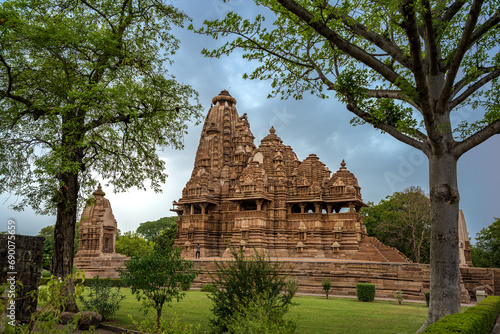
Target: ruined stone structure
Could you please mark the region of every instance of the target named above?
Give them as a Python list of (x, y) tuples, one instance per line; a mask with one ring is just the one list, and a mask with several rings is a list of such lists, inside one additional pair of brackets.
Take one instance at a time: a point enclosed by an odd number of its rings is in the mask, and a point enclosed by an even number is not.
[(201, 257), (230, 257), (228, 246), (244, 248), (248, 252), (253, 248), (267, 252), (268, 256), (284, 258), (324, 258), (388, 262), (410, 262), (405, 256), (394, 248), (387, 247), (374, 238), (368, 236), (358, 211), (364, 206), (358, 182), (354, 174), (348, 171), (343, 160), (338, 172), (332, 173), (313, 153), (301, 162), (290, 146), (285, 146), (273, 127), (256, 148), (246, 113), (239, 117), (236, 108), (236, 101), (227, 91), (223, 91), (214, 98), (203, 127), (192, 174), (182, 193), (182, 198), (173, 204), (179, 217), (176, 244), (183, 247), (183, 256), (192, 257), (198, 243), (201, 247)]
[(472, 261), (471, 254), (471, 245), (467, 229), (465, 218), (462, 210), (460, 208), (459, 215), (459, 222), (458, 220), (459, 228), (459, 265), (462, 267), (473, 267)]
[(110, 203), (108, 199), (104, 198), (105, 194), (99, 185), (98, 189), (93, 193), (94, 197), (90, 204), (85, 207), (82, 214), (79, 226), (79, 248), (74, 260), (74, 265), (80, 270), (84, 271), (87, 278), (97, 275), (102, 278), (118, 278), (119, 276), (117, 269), (122, 266), (129, 258), (123, 255), (115, 253), (115, 246), (117, 230), (117, 223), (112, 211)]

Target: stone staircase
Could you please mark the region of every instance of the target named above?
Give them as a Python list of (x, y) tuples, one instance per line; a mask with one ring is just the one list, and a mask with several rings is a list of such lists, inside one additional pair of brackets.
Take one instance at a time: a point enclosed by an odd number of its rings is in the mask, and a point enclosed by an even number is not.
[(387, 246), (380, 242), (377, 238), (371, 237), (364, 237), (359, 245), (359, 250), (355, 258), (357, 260), (370, 261), (385, 262), (408, 263), (413, 263), (405, 255), (398, 250), (392, 247)]

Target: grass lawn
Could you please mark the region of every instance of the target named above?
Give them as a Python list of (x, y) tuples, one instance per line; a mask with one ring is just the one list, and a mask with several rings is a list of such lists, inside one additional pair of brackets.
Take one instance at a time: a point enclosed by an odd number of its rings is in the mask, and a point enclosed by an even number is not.
[[(313, 296), (296, 296), (294, 300), (298, 305), (292, 308), (288, 315), (290, 319), (296, 319), (298, 324), (296, 334), (339, 333), (354, 333), (358, 334), (369, 333), (414, 333), (425, 321), (428, 309), (425, 304), (411, 303), (405, 303), (398, 305), (396, 301), (378, 301), (367, 303), (348, 298), (331, 298), (327, 300), (323, 297)], [(192, 290), (187, 293), (185, 298), (179, 302), (175, 301), (168, 306), (163, 307), (163, 318), (170, 319), (175, 312), (182, 321), (195, 325), (200, 325), (200, 333), (210, 332), (209, 320), (212, 315), (210, 310), (212, 302), (207, 298), (207, 293), (196, 290)], [(127, 315), (131, 314), (136, 321), (143, 321), (146, 317), (140, 310), (141, 305), (131, 293), (131, 289), (122, 289), (121, 293), (127, 296), (121, 303), (118, 312), (106, 323), (116, 326), (134, 329), (134, 325)]]

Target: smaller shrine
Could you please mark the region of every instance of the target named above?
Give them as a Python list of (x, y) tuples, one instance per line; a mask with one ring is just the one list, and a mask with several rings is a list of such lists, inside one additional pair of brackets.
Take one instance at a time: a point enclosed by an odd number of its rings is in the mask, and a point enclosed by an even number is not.
[(74, 264), (78, 270), (82, 270), (85, 274), (85, 278), (91, 278), (97, 275), (101, 278), (118, 278), (119, 274), (117, 269), (123, 266), (129, 257), (119, 254), (115, 252), (115, 247), (117, 231), (117, 222), (113, 214), (109, 200), (105, 198), (105, 194), (99, 185), (98, 189), (93, 193), (94, 197), (84, 209), (81, 218), (79, 226), (79, 247), (74, 259)]

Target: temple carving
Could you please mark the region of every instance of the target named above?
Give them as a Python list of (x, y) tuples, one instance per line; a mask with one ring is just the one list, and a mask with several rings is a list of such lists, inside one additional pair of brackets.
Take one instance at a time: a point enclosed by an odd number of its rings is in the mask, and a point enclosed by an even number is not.
[(121, 254), (115, 253), (115, 247), (117, 231), (117, 222), (113, 214), (109, 200), (105, 198), (105, 194), (99, 185), (98, 189), (93, 193), (94, 197), (84, 209), (82, 213), (79, 225), (79, 247), (74, 259), (74, 265), (80, 270), (84, 271), (86, 278), (98, 275), (102, 278), (118, 278), (119, 276), (117, 269), (125, 264), (129, 258)]
[(265, 251), (269, 256), (285, 258), (331, 258), (368, 261), (395, 262), (410, 262), (402, 253), (381, 243), (376, 239), (367, 236), (366, 229), (359, 214), (360, 209), (364, 206), (358, 181), (342, 161), (338, 170), (334, 173), (313, 153), (301, 162), (290, 146), (285, 145), (272, 126), (267, 136), (262, 139), (260, 145), (256, 148), (247, 115), (239, 116), (236, 107), (236, 100), (225, 90), (214, 98), (203, 127), (191, 177), (182, 192), (182, 197), (173, 204), (179, 218), (175, 245), (183, 247), (183, 256), (193, 257), (197, 244), (201, 246), (201, 257), (229, 257), (229, 247), (240, 247), (248, 251), (253, 248)]

